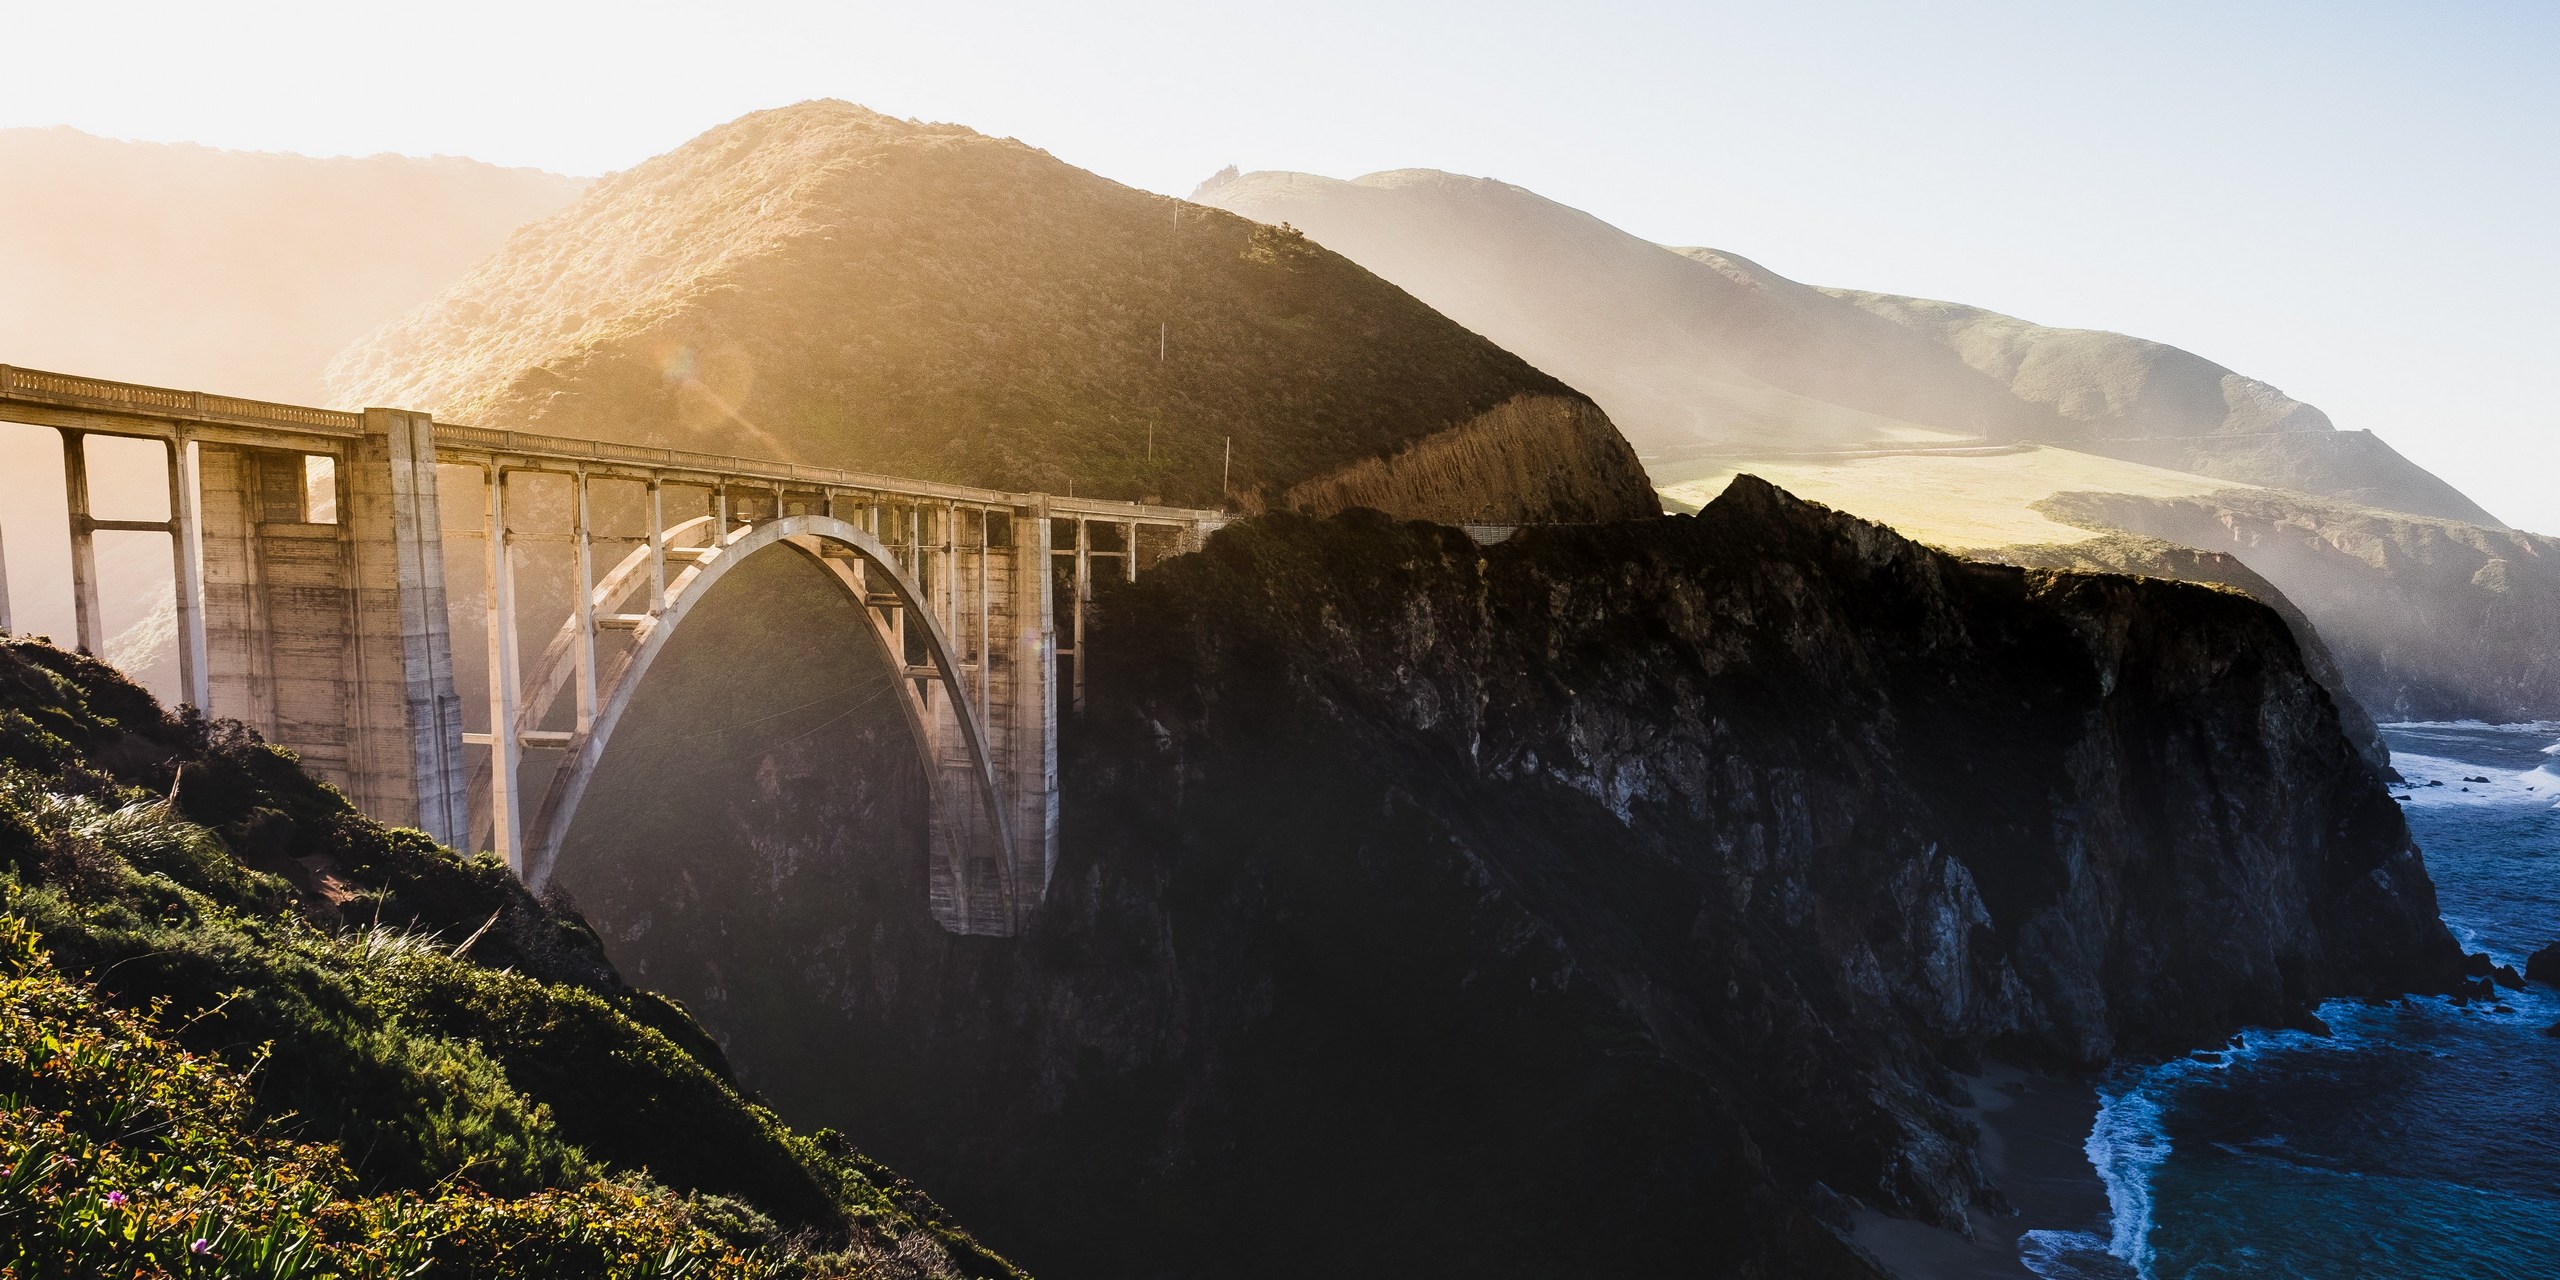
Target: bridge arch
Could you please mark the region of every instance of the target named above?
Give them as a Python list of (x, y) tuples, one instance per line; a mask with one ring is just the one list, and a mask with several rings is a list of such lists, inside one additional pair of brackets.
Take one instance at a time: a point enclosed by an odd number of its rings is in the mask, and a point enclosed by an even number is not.
[[(971, 931), (993, 925), (1006, 933), (1018, 926), (1023, 906), (1016, 846), (984, 725), (953, 641), (893, 552), (865, 530), (829, 515), (783, 516), (732, 532), (696, 554), (693, 562), (667, 580), (664, 607), (634, 625), (632, 645), (599, 674), (594, 714), (586, 727), (572, 733), (527, 833), (522, 877), (537, 890), (545, 885), (618, 723), (676, 631), (726, 574), (756, 555), (780, 546), (809, 557), (847, 594), (871, 623), (870, 632), (898, 674), (899, 702), (922, 761), (932, 803), (934, 910), (946, 925)], [(884, 619), (883, 608), (893, 608), (924, 648), (930, 674), (908, 668), (903, 631)], [(563, 665), (547, 653), (530, 719), (564, 682)], [(626, 588), (634, 576), (625, 565), (595, 589), (600, 596)], [(964, 778), (956, 779), (944, 734), (957, 734)], [(981, 883), (991, 863), (995, 883)], [(969, 820), (950, 810), (966, 806)]]

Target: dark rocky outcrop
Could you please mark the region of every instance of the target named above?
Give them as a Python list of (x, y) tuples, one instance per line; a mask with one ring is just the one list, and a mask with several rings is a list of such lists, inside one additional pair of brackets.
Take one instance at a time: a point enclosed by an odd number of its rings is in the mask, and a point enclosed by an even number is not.
[[(1951, 1073), (1995, 1059), (2066, 1069), (2219, 1041), (2244, 1024), (2306, 1025), (2323, 997), (2454, 990), (2465, 976), (2406, 828), (2277, 614), (2239, 594), (2184, 584), (1963, 562), (1745, 479), (1695, 518), (1526, 531), (1496, 547), (1366, 513), (1252, 520), (1103, 601), (1086, 713), (1068, 738), (1063, 860), (1028, 934), (1012, 940), (944, 936), (924, 917), (920, 850), (883, 847), (808, 939), (750, 918), (685, 922), (721, 960), (687, 969), (669, 915), (632, 931), (613, 902), (581, 897), (613, 948), (657, 948), (650, 977), (704, 1011), (750, 1081), (928, 1179), (996, 1244), (1048, 1277), (1688, 1274), (1874, 1275), (1838, 1232), (1853, 1201), (1959, 1228), (1969, 1207), (1994, 1204)], [(844, 848), (837, 809), (793, 836), (793, 778), (775, 778), (751, 833), (660, 829), (628, 877), (798, 884)], [(822, 1003), (786, 1025), (726, 1026), (691, 984), (740, 988), (792, 982)]]
[(2308, 671), (2332, 697), (2343, 728), (2368, 763), (2388, 779), (2398, 779), (2378, 727), (2347, 685), (2346, 675), (2317, 628), (2281, 590), (2230, 553), (2204, 550), (2155, 538), (2116, 532), (2071, 543), (2014, 545), (1980, 551), (1979, 557), (2022, 567), (2130, 574), (2226, 587), (2260, 600), (2281, 615), (2298, 641)]
[(2523, 975), (2526, 981), (2543, 983), (2547, 985), (2560, 986), (2560, 943), (2554, 943), (2534, 952), (2528, 959)]

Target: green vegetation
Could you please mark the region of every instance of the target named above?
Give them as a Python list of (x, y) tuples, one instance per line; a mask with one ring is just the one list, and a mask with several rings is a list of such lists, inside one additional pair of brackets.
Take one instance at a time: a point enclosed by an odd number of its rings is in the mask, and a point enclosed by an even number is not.
[(832, 1134), (798, 1135), (736, 1088), (710, 1039), (672, 1002), (622, 985), (573, 910), (533, 900), (501, 867), (368, 822), (281, 752), (231, 727), (172, 717), (106, 666), (36, 643), (0, 639), (0, 1112), (0, 1275), (278, 1276), (1013, 1276), (1013, 1268), (949, 1226), (932, 1202)]

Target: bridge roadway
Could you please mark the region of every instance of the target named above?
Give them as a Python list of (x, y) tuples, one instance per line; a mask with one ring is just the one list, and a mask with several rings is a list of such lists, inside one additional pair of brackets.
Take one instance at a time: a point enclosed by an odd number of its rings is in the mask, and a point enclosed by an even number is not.
[[(1057, 853), (1057, 717), (1081, 701), (1084, 616), (1097, 573), (1134, 577), (1167, 556), (1194, 549), (1226, 518), (1213, 511), (997, 491), (800, 465), (455, 425), (394, 408), (347, 413), (0, 366), (0, 420), (55, 428), (62, 437), (77, 644), (103, 654), (96, 533), (145, 530), (169, 535), (181, 699), (290, 748), (370, 815), (460, 848), (492, 848), (534, 888), (545, 884), (617, 725), (657, 657), (724, 575), (758, 555), (787, 549), (821, 568), (861, 609), (880, 653), (900, 674), (901, 705), (929, 782), (930, 910), (946, 928), (965, 933), (1014, 933), (1043, 894)], [(104, 519), (93, 512), (91, 436), (161, 441), (168, 497), (155, 519)], [(5, 568), (0, 568), (0, 631), (10, 628)], [(525, 663), (527, 629), (544, 647)]]

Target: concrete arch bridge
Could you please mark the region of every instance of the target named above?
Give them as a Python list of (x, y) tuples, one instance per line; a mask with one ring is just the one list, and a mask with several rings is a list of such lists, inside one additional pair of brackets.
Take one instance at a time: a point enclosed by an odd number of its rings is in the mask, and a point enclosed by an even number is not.
[[(1135, 577), (1165, 557), (1194, 549), (1226, 517), (1214, 511), (1015, 493), (656, 448), (456, 426), (403, 410), (330, 411), (0, 366), (0, 420), (56, 429), (62, 438), (72, 610), (80, 647), (104, 653), (98, 533), (167, 534), (181, 700), (255, 727), (347, 793), (368, 814), (462, 848), (493, 848), (533, 887), (543, 886), (623, 714), (672, 638), (726, 575), (761, 554), (805, 556), (858, 605), (881, 655), (899, 672), (900, 705), (929, 782), (930, 910), (949, 930), (1009, 935), (1042, 899), (1056, 855), (1058, 715), (1080, 702), (1085, 607), (1097, 576)], [(157, 441), (149, 465), (163, 471), (140, 510), (101, 513), (99, 491), (135, 492), (135, 475), (101, 486), (101, 467), (136, 468), (135, 452), (100, 440)], [(5, 559), (0, 559), (0, 631), (10, 627)]]

